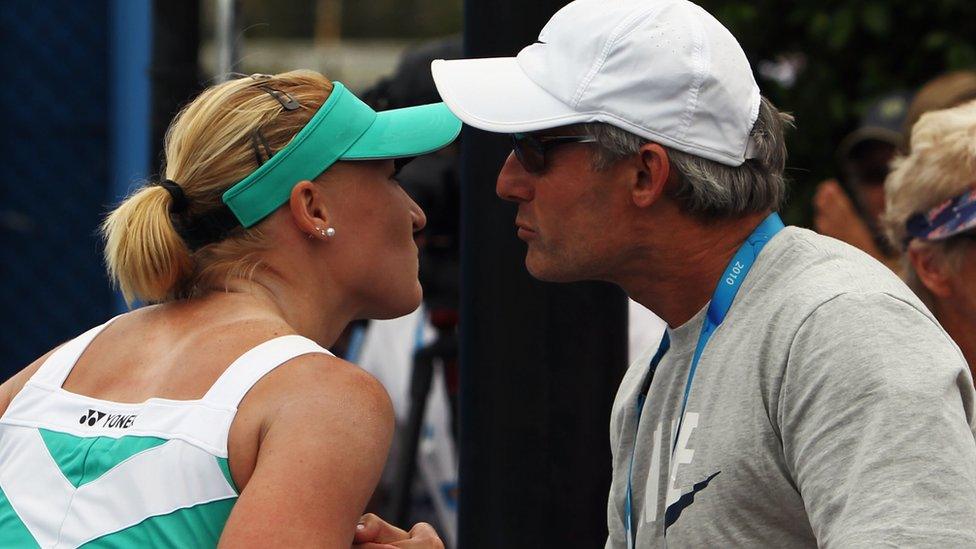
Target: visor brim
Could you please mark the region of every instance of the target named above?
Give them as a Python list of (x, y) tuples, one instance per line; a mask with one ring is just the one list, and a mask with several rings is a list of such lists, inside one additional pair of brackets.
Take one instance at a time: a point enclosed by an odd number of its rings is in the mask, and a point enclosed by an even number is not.
[(458, 137), (462, 126), (461, 122), (448, 108), (444, 103), (431, 104), (378, 112), (375, 120), (363, 135), (345, 152), (340, 156), (339, 160), (363, 160), (392, 159), (410, 157), (431, 153), (448, 145)]

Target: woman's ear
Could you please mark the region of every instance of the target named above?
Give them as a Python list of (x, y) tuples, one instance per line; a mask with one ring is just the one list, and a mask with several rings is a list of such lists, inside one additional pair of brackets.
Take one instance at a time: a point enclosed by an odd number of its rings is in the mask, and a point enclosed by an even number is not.
[(937, 251), (929, 247), (913, 242), (907, 251), (909, 259), (921, 283), (935, 296), (941, 298), (947, 298), (952, 296), (951, 272), (945, 258)]
[(292, 189), (289, 200), (289, 207), (293, 221), (299, 230), (312, 237), (320, 237), (329, 225), (328, 211), (324, 203), (324, 196), (320, 189), (310, 181), (304, 180), (297, 183)]
[(670, 162), (666, 150), (661, 145), (654, 143), (647, 143), (641, 146), (635, 157), (634, 163), (635, 174), (631, 191), (632, 199), (635, 205), (641, 208), (646, 208), (656, 203), (664, 193), (667, 187), (671, 174)]

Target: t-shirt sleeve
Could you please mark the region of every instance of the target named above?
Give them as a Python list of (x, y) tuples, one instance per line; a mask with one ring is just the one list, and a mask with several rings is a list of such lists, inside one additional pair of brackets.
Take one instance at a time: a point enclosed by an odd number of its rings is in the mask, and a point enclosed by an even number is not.
[(910, 304), (888, 294), (843, 294), (821, 305), (807, 317), (794, 337), (783, 379), (782, 395), (777, 412), (786, 463), (801, 495), (818, 544), (823, 547), (976, 547), (976, 443), (973, 436), (975, 391), (967, 365), (957, 347), (936, 323)]

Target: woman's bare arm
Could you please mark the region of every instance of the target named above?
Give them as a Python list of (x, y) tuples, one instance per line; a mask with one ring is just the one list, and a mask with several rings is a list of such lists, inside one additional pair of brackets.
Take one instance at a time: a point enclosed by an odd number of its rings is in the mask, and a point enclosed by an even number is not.
[(268, 410), (254, 468), (231, 514), (221, 537), (220, 546), (342, 547), (347, 549), (353, 541), (356, 525), (378, 481), (389, 450), (394, 424), (392, 407), (388, 396), (377, 380), (357, 367), (324, 355), (307, 355), (294, 360), (262, 381), (262, 409)]

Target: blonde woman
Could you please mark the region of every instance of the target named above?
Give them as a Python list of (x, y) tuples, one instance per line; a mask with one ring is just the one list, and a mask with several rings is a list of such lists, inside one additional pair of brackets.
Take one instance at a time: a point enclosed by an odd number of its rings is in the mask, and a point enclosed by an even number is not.
[(976, 100), (957, 107), (924, 114), (912, 128), (910, 154), (897, 159), (885, 183), (886, 213), (883, 218), (890, 241), (904, 251), (905, 281), (926, 303), (962, 351), (971, 369), (976, 373)]
[[(152, 304), (112, 319), (39, 358), (0, 387), (0, 547), (183, 547), (214, 546), (349, 547), (386, 457), (394, 423), (388, 396), (374, 378), (326, 351), (352, 319), (397, 317), (415, 309), (421, 300), (414, 233), (425, 225), (424, 214), (396, 183), (394, 159), (431, 152), (452, 142), (461, 125), (441, 104), (376, 113), (341, 85), (309, 70), (270, 76), (254, 75), (208, 88), (176, 117), (166, 136), (164, 180), (140, 188), (110, 213), (103, 225), (107, 268), (126, 298)], [(437, 546), (432, 529), (416, 529), (414, 546)]]

